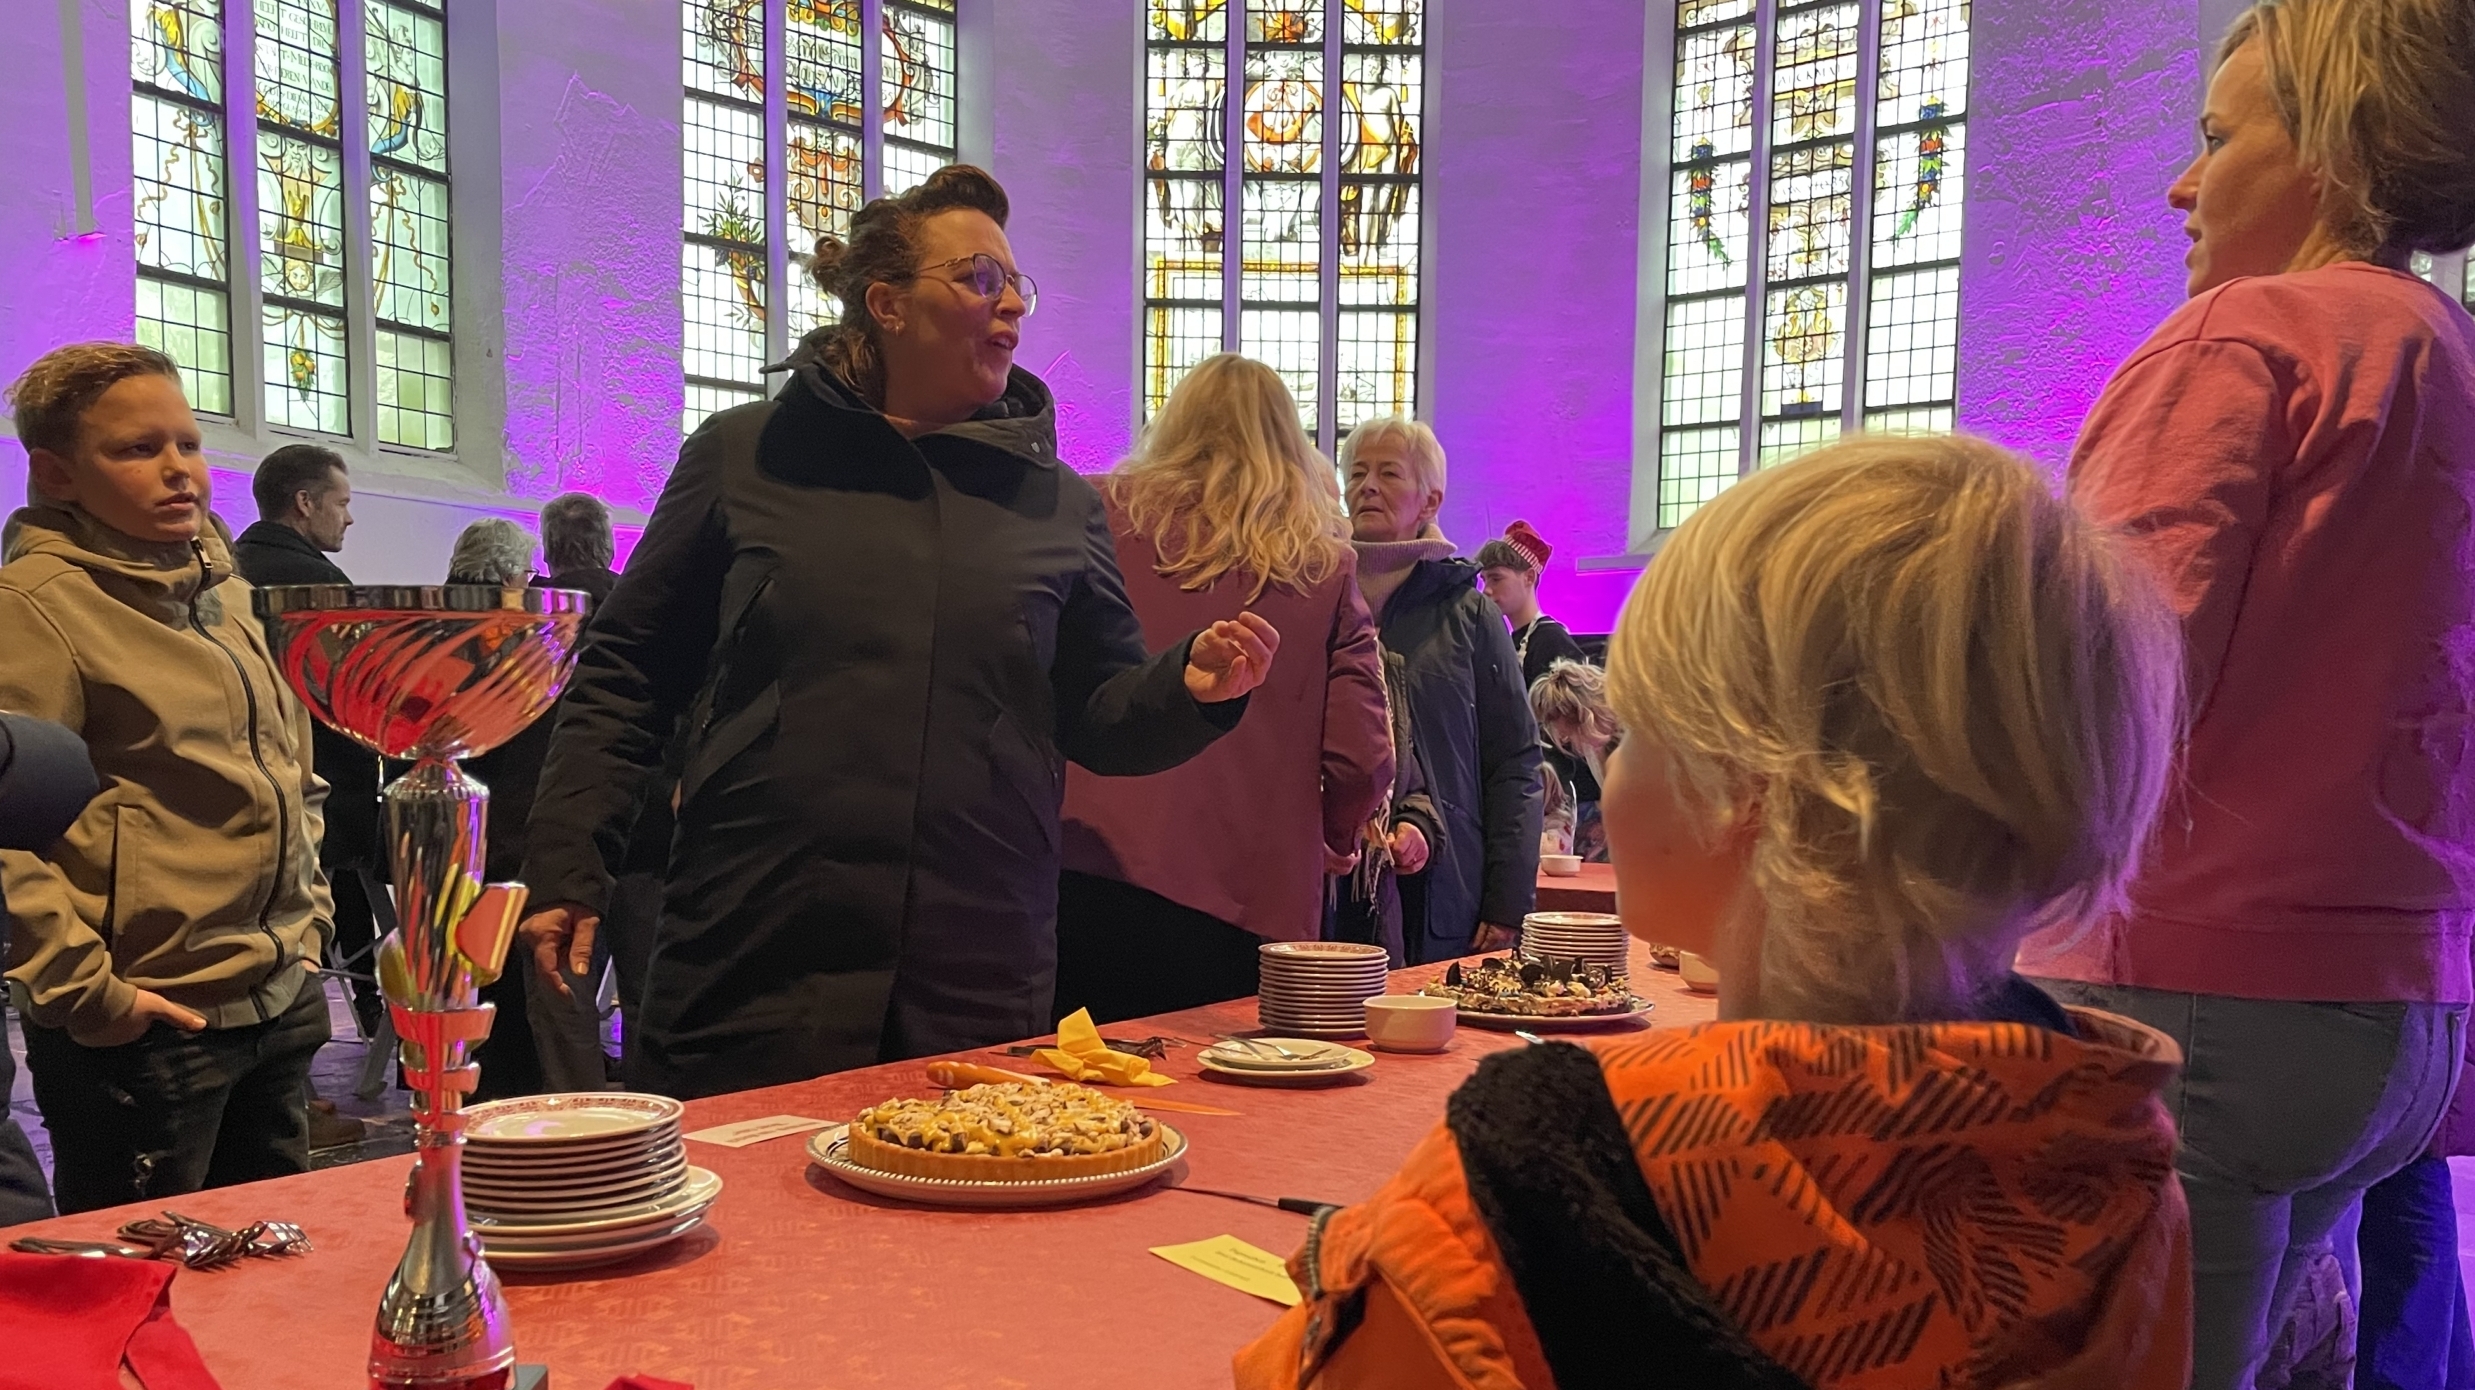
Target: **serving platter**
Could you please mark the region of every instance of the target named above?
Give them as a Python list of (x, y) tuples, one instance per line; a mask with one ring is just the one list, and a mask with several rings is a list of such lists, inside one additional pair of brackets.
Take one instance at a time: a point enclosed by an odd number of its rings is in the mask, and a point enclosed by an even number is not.
[(863, 1192), (926, 1205), (965, 1208), (1041, 1208), (1086, 1202), (1139, 1189), (1165, 1173), (1183, 1158), (1188, 1142), (1179, 1130), (1162, 1122), (1163, 1156), (1143, 1166), (1119, 1172), (1074, 1178), (1020, 1181), (987, 1181), (927, 1178), (868, 1169), (852, 1162), (846, 1157), (848, 1124), (837, 1124), (812, 1134), (806, 1147), (810, 1160), (840, 1181)]
[(1635, 997), (1631, 1008), (1624, 1012), (1569, 1016), (1545, 1016), (1478, 1011), (1463, 1007), (1457, 1008), (1458, 1020), (1476, 1027), (1506, 1031), (1518, 1029), (1540, 1033), (1576, 1032), (1632, 1026), (1647, 1018), (1655, 1007), (1654, 1002)]

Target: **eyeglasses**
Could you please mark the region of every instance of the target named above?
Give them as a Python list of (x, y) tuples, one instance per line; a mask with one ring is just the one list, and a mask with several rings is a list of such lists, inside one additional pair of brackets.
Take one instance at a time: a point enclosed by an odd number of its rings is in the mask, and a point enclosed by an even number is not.
[(999, 297), (1006, 286), (1011, 285), (1023, 302), (1025, 317), (1036, 311), (1037, 286), (1031, 277), (1018, 271), (1010, 273), (992, 254), (978, 253), (920, 267), (920, 274), (968, 263), (970, 275), (959, 283), (966, 284), (982, 297), (992, 299)]

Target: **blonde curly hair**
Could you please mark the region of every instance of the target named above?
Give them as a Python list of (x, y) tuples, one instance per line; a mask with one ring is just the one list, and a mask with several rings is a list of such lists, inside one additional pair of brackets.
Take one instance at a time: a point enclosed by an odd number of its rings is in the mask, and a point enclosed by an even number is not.
[(2007, 976), (2014, 947), (2030, 929), (2114, 907), (2154, 827), (2182, 724), (2181, 643), (2177, 622), (2144, 573), (2023, 459), (1964, 437), (1873, 437), (1839, 443), (1735, 484), (1680, 527), (1631, 593), (1610, 648), (1608, 692), (1627, 733), (1626, 758), (1655, 757), (1714, 838), (1752, 819), (1751, 887), (1765, 913), (1756, 1009), (1767, 1016), (1847, 1024), (1964, 1016)]

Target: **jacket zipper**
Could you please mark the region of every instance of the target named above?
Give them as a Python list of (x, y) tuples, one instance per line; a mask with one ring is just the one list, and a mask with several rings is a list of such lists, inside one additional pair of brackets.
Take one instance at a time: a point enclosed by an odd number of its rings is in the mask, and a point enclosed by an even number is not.
[[(286, 966), (284, 946), (272, 927), (271, 912), (282, 890), (289, 857), (289, 819), (281, 788), (262, 756), (259, 703), (241, 659), (215, 637), (204, 624), (197, 604), (211, 579), (211, 569), (201, 542), (191, 542), (201, 574), (201, 583), (186, 604), (191, 628), (231, 662), (245, 698), (247, 734), (252, 760), (269, 787), (275, 803), (278, 834), (274, 871), (260, 917), (260, 928), (274, 948), (277, 974)], [(269, 1014), (254, 989), (249, 997), (260, 1022), (268, 1021)]]

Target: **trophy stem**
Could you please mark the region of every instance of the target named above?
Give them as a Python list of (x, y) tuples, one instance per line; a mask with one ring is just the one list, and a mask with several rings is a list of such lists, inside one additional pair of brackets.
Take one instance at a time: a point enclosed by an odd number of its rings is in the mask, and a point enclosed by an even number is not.
[(495, 1009), (480, 1001), (472, 969), (456, 948), (456, 928), (481, 894), (487, 791), (449, 762), (425, 759), (387, 788), (383, 796), (400, 926), (381, 947), (380, 971), (413, 1094), (418, 1153), (405, 1198), (414, 1229), (378, 1310), (370, 1362), (371, 1382), (381, 1390), (501, 1390), (512, 1378), (514, 1347), (504, 1296), (468, 1224), (460, 1181), (464, 1097), (476, 1083), (478, 1068), (467, 1060), (470, 1048), (488, 1036)]

